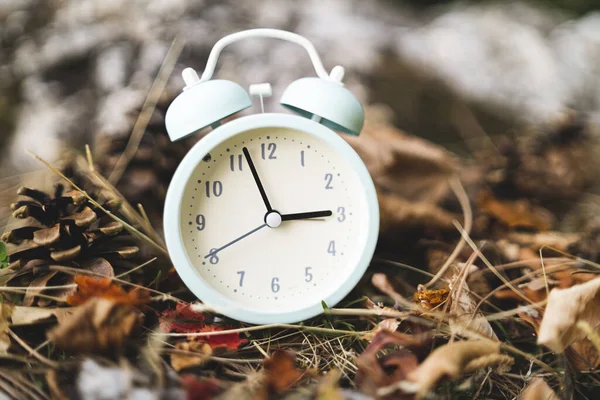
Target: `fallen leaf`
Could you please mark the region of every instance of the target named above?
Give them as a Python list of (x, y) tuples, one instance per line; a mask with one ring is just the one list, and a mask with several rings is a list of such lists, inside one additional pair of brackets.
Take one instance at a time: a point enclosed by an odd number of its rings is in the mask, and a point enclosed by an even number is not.
[(296, 384), (303, 376), (305, 372), (296, 368), (295, 364), (296, 362), (294, 353), (289, 351), (281, 350), (276, 350), (270, 357), (265, 359), (264, 363), (265, 377), (265, 384), (266, 390), (270, 396), (281, 394)]
[[(241, 339), (239, 333), (226, 333), (228, 334), (210, 335), (211, 336), (198, 337), (197, 340), (204, 342), (210, 345), (211, 349), (224, 349), (230, 351), (238, 349), (241, 344), (247, 343), (247, 339)], [(207, 325), (198, 332), (216, 332), (226, 330), (230, 327), (223, 327), (211, 325)]]
[[(163, 312), (160, 318), (160, 324), (162, 332), (191, 333), (214, 332), (230, 329), (226, 326), (206, 325), (204, 314), (194, 310), (192, 304), (179, 303), (174, 310), (167, 310)], [(212, 349), (236, 350), (242, 344), (246, 343), (247, 339), (241, 339), (239, 333), (226, 333), (228, 334), (211, 335), (207, 336), (197, 337), (196, 340), (210, 345)]]
[(588, 282), (565, 289), (553, 289), (550, 293), (543, 318), (540, 327), (537, 343), (545, 346), (556, 352), (562, 352), (574, 342), (585, 338), (586, 334), (576, 327), (577, 321), (585, 321), (596, 331), (600, 326), (600, 279), (595, 279)]
[(362, 336), (364, 340), (371, 341), (376, 335), (379, 331), (386, 330), (392, 332), (396, 331), (400, 323), (397, 318), (386, 318), (378, 323), (371, 331), (367, 333)]
[(445, 196), (449, 189), (448, 180), (458, 169), (458, 160), (442, 147), (415, 136), (411, 136), (392, 126), (387, 116), (380, 110), (373, 108), (367, 110), (365, 124), (360, 137), (344, 137), (357, 152), (367, 167), (377, 187), (386, 192), (395, 194), (409, 201), (436, 204)]
[(536, 377), (532, 379), (528, 385), (523, 392), (519, 395), (518, 400), (558, 400), (560, 399), (552, 389), (551, 389), (543, 378)]
[[(369, 395), (375, 396), (379, 388), (387, 386), (399, 381), (405, 379), (409, 372), (413, 370), (417, 367), (418, 361), (416, 355), (407, 348), (421, 347), (429, 341), (430, 335), (411, 335), (398, 332), (392, 332), (388, 330), (381, 330), (376, 335), (366, 349), (361, 353), (356, 362), (358, 369), (355, 378), (355, 382), (356, 386)], [(402, 349), (392, 351), (384, 356), (379, 357), (379, 353), (387, 346), (402, 346)]]
[(82, 275), (74, 276), (74, 280), (77, 285), (77, 293), (67, 297), (67, 304), (72, 305), (79, 305), (84, 303), (93, 298), (102, 298), (109, 299), (116, 303), (133, 304), (141, 304), (148, 301), (148, 292), (144, 290), (134, 289), (127, 292), (120, 286), (114, 283), (109, 277), (103, 278), (98, 278)]
[(170, 357), (171, 361), (171, 365), (175, 371), (179, 372), (183, 369), (203, 365), (206, 361), (208, 356), (212, 355), (212, 347), (208, 344), (195, 341), (189, 341), (187, 342), (181, 342), (176, 344), (174, 348), (180, 352), (171, 353)]
[[(434, 388), (438, 381), (446, 377), (455, 379), (470, 371), (472, 372), (475, 368), (481, 368), (481, 365), (490, 366), (495, 365), (496, 362), (505, 364), (507, 360), (500, 353), (500, 346), (499, 342), (489, 341), (470, 340), (451, 343), (437, 348), (415, 369), (408, 374), (408, 380), (416, 385), (417, 397), (423, 397)], [(478, 362), (481, 358), (485, 363)]]
[(107, 299), (94, 297), (87, 301), (72, 314), (66, 318), (47, 334), (49, 340), (62, 350), (75, 353), (90, 353), (105, 354), (110, 351), (122, 348), (136, 326), (141, 322), (142, 316), (131, 304), (117, 302)]
[(413, 301), (421, 306), (426, 309), (430, 310), (438, 307), (445, 302), (450, 292), (448, 288), (442, 288), (433, 290), (425, 289), (415, 292), (413, 296)]
[(165, 310), (160, 317), (160, 326), (162, 331), (168, 333), (172, 332), (181, 333), (195, 333), (201, 331), (205, 326), (205, 317), (201, 312), (193, 311), (192, 304), (186, 303), (179, 303), (174, 310)]
[(10, 319), (13, 325), (29, 325), (55, 316), (57, 320), (60, 323), (67, 317), (71, 315), (76, 309), (75, 307), (65, 308), (48, 308), (36, 307), (14, 306)]
[(549, 211), (541, 207), (533, 205), (528, 199), (508, 200), (503, 200), (496, 198), (491, 192), (487, 191), (481, 193), (478, 200), (479, 206), (484, 212), (502, 224), (511, 229), (520, 228), (524, 228), (539, 231), (545, 231), (550, 230), (554, 223), (554, 217)]
[(10, 345), (10, 338), (8, 332), (10, 325), (8, 320), (11, 316), (14, 310), (14, 306), (2, 302), (0, 305), (0, 355), (6, 354)]
[(445, 230), (454, 231), (452, 220), (457, 217), (441, 209), (438, 205), (449, 191), (449, 180), (458, 170), (458, 160), (442, 147), (415, 136), (409, 135), (392, 126), (390, 119), (381, 109), (372, 108), (367, 110), (365, 124), (360, 137), (344, 137), (360, 156), (373, 178), (378, 194), (380, 209), (380, 232), (384, 235), (396, 232), (406, 232), (412, 228), (419, 228), (434, 231)]
[(583, 339), (575, 342), (565, 350), (565, 354), (571, 365), (578, 371), (588, 371), (596, 369), (600, 364), (600, 356), (596, 348), (589, 339)]
[(458, 335), (467, 338), (478, 339), (482, 336), (494, 340), (498, 339), (490, 324), (481, 311), (477, 310), (477, 306), (472, 296), (468, 284), (463, 280), (467, 277), (460, 274), (454, 276), (450, 284), (451, 296), (449, 326), (453, 335)]

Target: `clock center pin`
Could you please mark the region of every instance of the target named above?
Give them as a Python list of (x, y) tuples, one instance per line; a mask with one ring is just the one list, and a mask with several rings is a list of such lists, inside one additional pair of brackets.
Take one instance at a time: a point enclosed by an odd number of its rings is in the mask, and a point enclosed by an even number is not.
[(267, 225), (271, 228), (276, 228), (280, 226), (282, 221), (282, 217), (281, 216), (278, 212), (274, 211), (268, 213), (265, 217), (265, 221)]

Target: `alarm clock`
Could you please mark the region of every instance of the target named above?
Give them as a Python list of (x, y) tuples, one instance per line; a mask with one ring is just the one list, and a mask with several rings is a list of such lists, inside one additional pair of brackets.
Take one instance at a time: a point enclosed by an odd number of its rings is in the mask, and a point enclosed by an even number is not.
[[(213, 48), (201, 77), (192, 69), (186, 68), (182, 74), (186, 86), (166, 111), (165, 124), (171, 140), (177, 140), (209, 126), (214, 128), (190, 149), (174, 174), (167, 193), (164, 215), (164, 229), (167, 247), (174, 267), (188, 288), (208, 306), (228, 317), (253, 324), (297, 322), (323, 313), (323, 305), (333, 306), (345, 297), (357, 283), (370, 263), (378, 237), (379, 211), (375, 188), (366, 167), (357, 154), (335, 131), (358, 136), (364, 121), (364, 112), (360, 103), (341, 83), (344, 70), (339, 65), (327, 73), (313, 45), (302, 36), (289, 32), (271, 29), (253, 29), (232, 34), (218, 41)], [(318, 76), (302, 78), (290, 84), (281, 97), (281, 106), (293, 113), (264, 113), (263, 98), (273, 93), (269, 84), (250, 85), (249, 94), (239, 84), (224, 80), (211, 80), (220, 53), (228, 44), (250, 37), (276, 38), (296, 43), (307, 51)], [(228, 117), (252, 105), (250, 94), (260, 98), (262, 112), (227, 121)]]

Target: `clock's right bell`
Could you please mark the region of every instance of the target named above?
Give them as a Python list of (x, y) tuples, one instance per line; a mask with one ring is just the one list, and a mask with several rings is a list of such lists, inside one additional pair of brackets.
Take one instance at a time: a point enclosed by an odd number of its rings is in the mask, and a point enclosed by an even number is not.
[(307, 77), (292, 82), (285, 90), (280, 101), (283, 106), (304, 117), (316, 120), (333, 130), (339, 131), (353, 135), (358, 135), (363, 127), (364, 119), (364, 111), (360, 103), (351, 92), (340, 83), (335, 80), (327, 80), (315, 77)]

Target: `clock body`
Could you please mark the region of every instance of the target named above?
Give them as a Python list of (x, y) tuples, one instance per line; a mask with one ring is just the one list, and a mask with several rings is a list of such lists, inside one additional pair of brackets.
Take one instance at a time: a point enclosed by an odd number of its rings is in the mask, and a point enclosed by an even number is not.
[[(198, 298), (218, 312), (231, 318), (251, 323), (283, 323), (300, 321), (320, 314), (323, 310), (322, 302), (332, 307), (348, 294), (364, 273), (374, 252), (379, 229), (379, 211), (375, 189), (367, 169), (354, 150), (333, 131), (315, 121), (294, 115), (280, 114), (258, 114), (233, 120), (213, 130), (195, 145), (184, 158), (174, 175), (167, 194), (164, 217), (166, 243), (173, 263), (182, 280)], [(242, 149), (248, 151), (272, 209), (282, 215), (324, 210), (331, 211), (331, 216), (283, 221), (277, 226), (266, 224), (267, 210)]]

